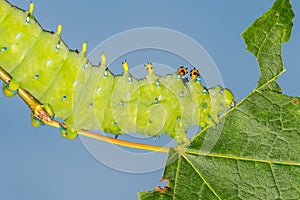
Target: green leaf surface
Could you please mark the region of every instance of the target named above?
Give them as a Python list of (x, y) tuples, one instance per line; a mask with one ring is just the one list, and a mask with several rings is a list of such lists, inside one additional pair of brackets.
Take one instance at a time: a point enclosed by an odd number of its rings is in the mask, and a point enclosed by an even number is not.
[(284, 70), (282, 61), (281, 52), (282, 43), (288, 41), (290, 37), (292, 29), (292, 20), (291, 20), (294, 16), (293, 10), (289, 0), (277, 0), (269, 10), (259, 18), (255, 20), (255, 22), (242, 33), (244, 39), (247, 47), (247, 50), (254, 54), (259, 64), (260, 70), (260, 77), (258, 83), (258, 87), (265, 85), (263, 89), (267, 89), (281, 92), (281, 89), (275, 81), (269, 84), (265, 84), (274, 77), (280, 74)]
[(255, 55), (259, 63), (261, 74), (257, 88), (222, 117), (219, 125), (206, 128), (197, 134), (192, 140), (192, 144), (186, 149), (179, 147), (172, 150), (169, 155), (164, 174), (169, 180), (169, 186), (163, 193), (157, 190), (140, 192), (138, 197), (142, 200), (171, 199), (193, 200), (198, 199), (300, 199), (300, 98), (284, 95), (276, 82), (277, 77), (284, 71), (281, 55), (281, 46), (283, 42), (287, 42), (291, 34), (293, 14), (292, 8), (288, 0), (277, 0), (271, 8), (251, 25), (243, 34), (248, 50)]

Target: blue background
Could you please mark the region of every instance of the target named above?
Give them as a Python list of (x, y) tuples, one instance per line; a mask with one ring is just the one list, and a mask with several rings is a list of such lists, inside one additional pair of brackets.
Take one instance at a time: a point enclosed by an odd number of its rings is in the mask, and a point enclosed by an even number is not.
[[(88, 51), (92, 50), (97, 44), (114, 34), (134, 28), (151, 26), (169, 28), (183, 33), (193, 38), (207, 50), (217, 65), (222, 75), (225, 85), (234, 92), (238, 101), (247, 95), (256, 86), (259, 74), (257, 63), (253, 55), (245, 51), (245, 46), (240, 33), (271, 6), (273, 1), (269, 0), (261, 1), (262, 0), (192, 1), (188, 3), (170, 1), (160, 1), (156, 0), (148, 1), (94, 1), (90, 0), (82, 1), (42, 1), (34, 0), (35, 6), (34, 14), (44, 29), (56, 31), (58, 24), (63, 24), (62, 38), (71, 49), (81, 49), (82, 41), (88, 41)], [(159, 183), (163, 170), (142, 174), (131, 174), (119, 172), (106, 167), (91, 156), (79, 140), (71, 141), (61, 138), (57, 130), (51, 127), (33, 128), (30, 123), (29, 111), (25, 104), (18, 98), (7, 98), (1, 95), (0, 100), (1, 137), (0, 142), (0, 199), (64, 199), (68, 200), (87, 199), (91, 200), (102, 199), (137, 199), (137, 192), (143, 190), (149, 190), (153, 188)], [(283, 59), (287, 70), (279, 79), (283, 92), (290, 95), (300, 95), (299, 79), (300, 47), (300, 17), (295, 17), (293, 33), (289, 43), (283, 45)], [(30, 1), (11, 0), (12, 4), (27, 10)], [(292, 0), (296, 15), (300, 13), (300, 1)]]

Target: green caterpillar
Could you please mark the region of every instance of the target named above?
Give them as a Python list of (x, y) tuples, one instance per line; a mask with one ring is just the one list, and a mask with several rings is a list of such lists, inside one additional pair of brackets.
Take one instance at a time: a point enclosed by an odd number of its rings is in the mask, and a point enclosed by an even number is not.
[[(139, 80), (130, 75), (127, 62), (123, 62), (124, 74), (114, 76), (107, 67), (105, 55), (101, 55), (102, 63), (98, 66), (93, 66), (86, 57), (86, 43), (83, 43), (82, 52), (69, 50), (60, 37), (61, 25), (55, 33), (43, 30), (33, 16), (33, 6), (31, 2), (29, 11), (20, 10), (4, 0), (0, 0), (0, 66), (14, 78), (3, 86), (3, 91), (6, 96), (12, 96), (17, 93), (19, 88), (24, 88), (40, 102), (51, 117), (62, 118), (67, 128), (61, 127), (62, 136), (72, 139), (76, 137), (78, 130), (84, 129), (89, 130), (100, 130), (118, 135), (135, 132), (151, 136), (155, 136), (165, 133), (180, 143), (188, 142), (186, 132), (190, 125), (197, 125), (204, 127), (212, 123), (218, 123), (219, 114), (234, 105), (234, 97), (231, 91), (218, 86), (208, 89), (201, 84), (201, 78), (197, 69), (193, 69), (190, 74), (191, 77), (189, 81), (185, 78), (188, 69), (180, 67), (176, 73), (162, 77), (155, 74), (151, 62), (144, 65), (148, 71), (147, 77)], [(32, 123), (36, 126), (41, 122), (33, 116)]]

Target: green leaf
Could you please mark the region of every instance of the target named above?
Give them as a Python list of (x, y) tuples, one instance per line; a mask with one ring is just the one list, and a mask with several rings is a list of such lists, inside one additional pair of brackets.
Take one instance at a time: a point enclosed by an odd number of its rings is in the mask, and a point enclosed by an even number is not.
[(291, 5), (289, 0), (277, 0), (269, 10), (259, 18), (255, 20), (255, 22), (242, 33), (244, 39), (247, 47), (247, 50), (254, 54), (259, 64), (261, 74), (258, 83), (258, 87), (259, 87), (265, 84), (265, 89), (281, 92), (280, 88), (276, 82), (273, 82), (269, 84), (266, 84), (271, 79), (275, 76), (279, 75), (284, 70), (282, 61), (281, 52), (281, 44), (288, 41), (290, 37), (292, 29), (292, 20), (291, 20), (294, 16)]
[(288, 41), (291, 33), (293, 14), (292, 8), (288, 0), (277, 0), (271, 9), (254, 22), (243, 34), (247, 47), (256, 57), (259, 63), (261, 74), (257, 88), (222, 117), (219, 125), (206, 128), (197, 134), (192, 140), (192, 144), (186, 149), (179, 147), (170, 152), (163, 177), (169, 178), (169, 185), (165, 191), (161, 192), (157, 190), (140, 192), (138, 197), (142, 200), (165, 199), (187, 199), (191, 200), (198, 199), (300, 199), (300, 98), (284, 95), (275, 81), (284, 70), (281, 57), (281, 44)]

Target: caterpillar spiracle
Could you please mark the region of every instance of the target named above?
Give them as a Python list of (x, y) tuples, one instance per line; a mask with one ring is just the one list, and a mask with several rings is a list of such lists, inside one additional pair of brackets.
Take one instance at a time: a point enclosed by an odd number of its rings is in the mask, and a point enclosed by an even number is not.
[[(187, 129), (192, 125), (197, 125), (204, 127), (212, 123), (218, 123), (219, 114), (227, 108), (231, 108), (234, 104), (234, 96), (230, 90), (217, 86), (207, 89), (202, 84), (198, 70), (194, 68), (190, 73), (190, 81), (186, 78), (188, 74), (186, 68), (180, 67), (177, 72), (162, 77), (154, 73), (153, 65), (149, 63), (144, 65), (148, 73), (144, 79), (137, 79), (129, 73), (127, 61), (123, 62), (124, 73), (120, 75), (115, 75), (107, 68), (105, 55), (101, 54), (102, 62), (97, 66), (92, 65), (86, 57), (86, 43), (84, 43), (81, 52), (70, 50), (62, 40), (60, 36), (61, 26), (58, 26), (58, 31), (54, 33), (43, 30), (33, 16), (33, 2), (27, 12), (13, 6), (5, 0), (0, 0), (0, 67), (13, 78), (8, 83), (4, 83), (3, 91), (6, 96), (12, 96), (17, 93), (20, 88), (24, 88), (41, 103), (49, 116), (63, 120), (66, 127), (61, 127), (62, 136), (72, 139), (76, 137), (79, 129), (92, 130), (99, 129), (116, 135), (135, 132), (151, 136), (155, 136), (165, 133), (176, 140), (180, 144), (188, 141), (186, 134)], [(36, 126), (41, 122), (38, 118), (32, 115), (32, 123)]]

